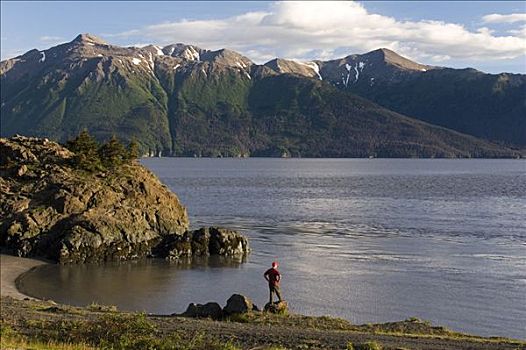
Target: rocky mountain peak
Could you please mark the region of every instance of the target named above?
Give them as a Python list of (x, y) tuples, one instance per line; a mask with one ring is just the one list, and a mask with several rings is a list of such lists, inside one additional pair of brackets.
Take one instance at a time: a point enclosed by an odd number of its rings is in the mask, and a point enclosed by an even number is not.
[(302, 62), (293, 60), (289, 60), (276, 58), (264, 64), (265, 66), (270, 68), (278, 73), (282, 73), (294, 74), (302, 76), (314, 78), (316, 77), (321, 78), (319, 74), (319, 69), (318, 65), (314, 62)]
[(232, 50), (226, 49), (222, 49), (214, 51), (204, 51), (201, 56), (202, 60), (218, 63), (223, 65), (236, 67), (244, 69), (248, 69), (252, 65), (254, 64), (250, 59)]
[(420, 64), (402, 56), (395, 52), (389, 49), (385, 48), (381, 48), (367, 53), (362, 55), (353, 55), (367, 60), (372, 63), (379, 63), (392, 65), (398, 68), (406, 70), (417, 70), (421, 71), (429, 69), (433, 67), (421, 64)]
[(96, 36), (88, 33), (83, 33), (85, 34), (80, 34), (71, 42), (78, 43), (86, 44), (90, 43), (91, 44), (108, 45), (107, 42)]
[(179, 57), (187, 60), (194, 61), (201, 61), (201, 54), (206, 51), (198, 47), (192, 45), (188, 45), (181, 43), (175, 43), (177, 44), (172, 44), (164, 47), (162, 50), (164, 54), (170, 56), (175, 57)]

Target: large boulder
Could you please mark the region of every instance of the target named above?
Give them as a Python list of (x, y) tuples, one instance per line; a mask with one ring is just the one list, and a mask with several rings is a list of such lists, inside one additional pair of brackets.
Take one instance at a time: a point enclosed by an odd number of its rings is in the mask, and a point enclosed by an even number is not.
[(158, 257), (166, 258), (172, 260), (188, 257), (218, 255), (230, 257), (242, 257), (247, 255), (250, 250), (247, 238), (241, 234), (235, 231), (223, 228), (215, 227), (207, 227), (192, 231), (188, 231), (181, 235), (176, 236), (174, 235), (164, 237), (163, 241), (159, 243), (154, 250), (154, 254)]
[(223, 309), (224, 314), (229, 315), (236, 314), (240, 314), (255, 311), (258, 309), (248, 297), (238, 294), (233, 294), (227, 301), (227, 305)]
[(178, 199), (154, 174), (137, 162), (122, 165), (117, 169), (89, 173), (72, 167), (69, 160), (74, 154), (55, 142), (44, 139), (16, 136), (9, 139), (0, 139), (0, 243), (21, 256), (41, 256), (64, 263), (131, 259), (150, 255), (153, 248), (167, 237), (178, 237), (184, 235), (189, 225), (187, 212)]
[(288, 311), (288, 303), (285, 301), (279, 301), (281, 302), (268, 303), (265, 305), (264, 310), (266, 312), (277, 314), (286, 314)]
[(235, 231), (223, 228), (210, 227), (209, 230), (210, 234), (209, 245), (209, 250), (210, 254), (224, 255), (229, 256), (239, 256), (245, 254), (249, 251), (248, 240), (244, 237), (240, 235)]
[(197, 318), (211, 318), (217, 320), (222, 318), (223, 312), (221, 307), (218, 303), (214, 302), (210, 302), (205, 304), (196, 304), (192, 303), (188, 306), (186, 310), (181, 316)]

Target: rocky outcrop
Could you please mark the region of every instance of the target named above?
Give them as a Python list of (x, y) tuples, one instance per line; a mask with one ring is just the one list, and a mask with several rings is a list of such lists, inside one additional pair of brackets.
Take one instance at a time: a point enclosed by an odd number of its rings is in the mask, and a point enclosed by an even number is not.
[(257, 310), (257, 306), (255, 306), (251, 299), (245, 296), (238, 294), (234, 294), (227, 300), (227, 304), (222, 311), (227, 315), (245, 313)]
[(243, 295), (238, 294), (234, 294), (227, 300), (227, 304), (222, 310), (218, 303), (214, 302), (209, 302), (205, 304), (198, 304), (190, 303), (185, 312), (181, 314), (173, 314), (173, 316), (180, 316), (198, 318), (211, 318), (216, 320), (226, 318), (232, 315), (249, 313), (254, 312), (259, 312), (260, 310), (252, 301), (251, 299)]
[(264, 306), (264, 311), (276, 314), (286, 314), (288, 311), (288, 303), (285, 301), (278, 301), (280, 302), (268, 303)]
[(191, 317), (196, 318), (211, 318), (216, 320), (221, 319), (223, 315), (223, 311), (221, 307), (218, 303), (214, 302), (210, 302), (205, 304), (198, 304), (190, 303), (186, 311), (179, 316)]
[(249, 252), (248, 239), (237, 232), (225, 228), (213, 227), (206, 227), (194, 231), (190, 231), (178, 236), (172, 235), (168, 236), (158, 245), (154, 251), (155, 255), (159, 257), (166, 258), (170, 260), (193, 256), (201, 256), (218, 255), (234, 257), (241, 257), (245, 255)]
[(0, 244), (20, 256), (40, 256), (64, 263), (131, 259), (152, 255), (159, 245), (165, 247), (166, 256), (221, 254), (232, 256), (248, 250), (247, 239), (234, 232), (225, 229), (209, 228), (188, 232), (189, 222), (186, 210), (175, 195), (150, 171), (136, 162), (122, 165), (115, 169), (90, 173), (71, 166), (69, 160), (74, 154), (57, 143), (44, 139), (16, 136), (10, 139), (0, 139)]

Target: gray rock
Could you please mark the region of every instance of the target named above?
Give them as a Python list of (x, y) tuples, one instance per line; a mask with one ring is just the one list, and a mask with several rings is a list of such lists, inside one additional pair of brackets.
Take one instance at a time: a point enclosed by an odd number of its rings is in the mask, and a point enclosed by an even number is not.
[(243, 236), (234, 231), (223, 228), (211, 227), (209, 228), (210, 234), (209, 250), (210, 254), (214, 254), (232, 256), (237, 256), (246, 254), (249, 250), (248, 240)]
[(222, 317), (223, 312), (219, 304), (215, 302), (210, 302), (203, 305), (199, 304), (190, 303), (185, 312), (181, 315), (186, 317), (203, 318), (211, 318), (217, 320)]
[(248, 297), (238, 294), (233, 294), (227, 301), (227, 305), (223, 308), (223, 312), (227, 315), (243, 313), (246, 313), (254, 310), (254, 305), (252, 301)]
[(89, 173), (71, 168), (69, 161), (74, 154), (57, 143), (42, 139), (17, 136), (10, 139), (0, 139), (0, 244), (22, 256), (39, 256), (65, 263), (94, 262), (112, 260), (126, 260), (154, 255), (173, 260), (199, 256), (219, 255), (241, 259), (249, 252), (248, 239), (239, 233), (224, 228), (210, 227), (188, 232), (189, 221), (186, 210), (175, 195), (147, 169), (135, 162), (123, 165), (116, 169), (103, 172)]
[(68, 164), (73, 153), (56, 143), (43, 139), (18, 136), (8, 139), (0, 138), (0, 244), (22, 256), (40, 256), (64, 263), (73, 262), (91, 262), (109, 260), (125, 260), (151, 255), (152, 248), (167, 236), (183, 236), (189, 225), (187, 212), (178, 199), (152, 172), (135, 162), (121, 166), (115, 171), (88, 173), (74, 169)]
[(158, 244), (153, 253), (158, 257), (175, 260), (192, 256), (201, 256), (218, 255), (236, 258), (241, 258), (247, 255), (250, 251), (247, 238), (238, 232), (222, 228), (214, 227), (207, 227), (192, 231), (188, 231), (181, 235), (168, 235), (164, 237), (163, 241)]

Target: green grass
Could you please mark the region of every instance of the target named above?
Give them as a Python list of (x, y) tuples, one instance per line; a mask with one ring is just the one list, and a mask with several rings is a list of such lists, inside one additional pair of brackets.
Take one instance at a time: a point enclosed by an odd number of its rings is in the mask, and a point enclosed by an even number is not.
[(376, 342), (372, 341), (370, 342), (362, 343), (354, 345), (352, 342), (348, 342), (347, 345), (347, 350), (381, 350), (383, 349), (381, 345)]
[(15, 349), (38, 350), (94, 350), (94, 347), (83, 343), (79, 343), (75, 344), (69, 343), (50, 341), (44, 341), (32, 339), (20, 334), (8, 326), (2, 324), (0, 327), (0, 349)]
[(116, 312), (118, 311), (117, 306), (111, 305), (101, 305), (97, 303), (93, 302), (86, 307), (89, 311), (114, 312)]
[(201, 332), (178, 332), (164, 333), (160, 331), (154, 323), (147, 319), (144, 314), (121, 314), (107, 313), (94, 320), (86, 321), (60, 321), (36, 320), (25, 320), (23, 329), (30, 329), (30, 334), (20, 334), (8, 326), (2, 324), (2, 349), (14, 348), (42, 350), (53, 349), (75, 350), (88, 349), (129, 350), (141, 349), (148, 350), (236, 350), (240, 349), (233, 342), (220, 340)]

